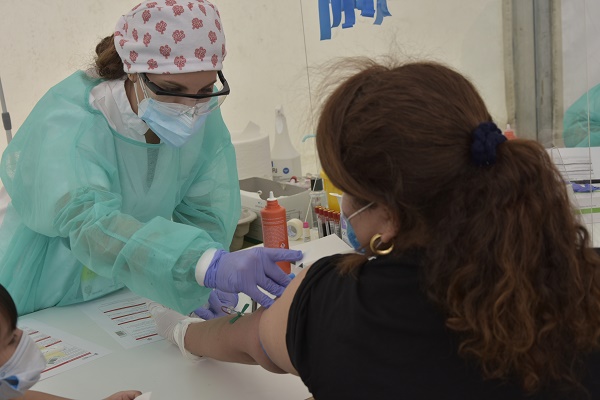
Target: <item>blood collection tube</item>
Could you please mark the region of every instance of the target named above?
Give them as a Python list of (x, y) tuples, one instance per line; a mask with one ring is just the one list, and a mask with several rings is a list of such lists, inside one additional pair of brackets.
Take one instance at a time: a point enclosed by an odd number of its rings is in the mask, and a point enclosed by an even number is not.
[(319, 238), (325, 237), (324, 236), (324, 232), (323, 228), (324, 228), (322, 212), (322, 208), (321, 206), (317, 206), (316, 208), (315, 206), (315, 213), (317, 217), (317, 225)]
[(333, 235), (336, 234), (335, 225), (335, 211), (331, 210), (328, 210), (329, 223), (330, 233), (331, 234)]
[(331, 234), (330, 226), (329, 224), (330, 218), (329, 214), (330, 214), (328, 209), (323, 209), (324, 223), (324, 230), (325, 236), (327, 236)]
[(340, 219), (340, 212), (335, 211), (334, 214), (334, 220), (335, 232), (337, 236), (341, 239)]

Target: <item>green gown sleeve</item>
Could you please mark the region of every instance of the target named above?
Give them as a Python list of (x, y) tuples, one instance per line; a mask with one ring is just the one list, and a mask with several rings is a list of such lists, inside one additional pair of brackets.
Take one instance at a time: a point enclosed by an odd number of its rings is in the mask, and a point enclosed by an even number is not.
[(570, 106), (565, 113), (563, 121), (563, 125), (564, 129), (563, 134), (564, 142), (567, 147), (591, 147), (600, 146), (600, 84), (591, 89)]

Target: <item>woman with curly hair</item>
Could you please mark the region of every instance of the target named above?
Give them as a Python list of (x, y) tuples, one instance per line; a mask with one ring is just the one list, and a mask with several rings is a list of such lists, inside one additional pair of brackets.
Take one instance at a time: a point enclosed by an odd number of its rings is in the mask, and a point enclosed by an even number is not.
[(230, 325), (227, 317), (197, 324), (155, 304), (151, 307), (162, 333), (177, 343), (184, 352), (235, 362), (258, 363), (271, 371), (297, 373), (317, 399), (401, 398), (406, 399), (600, 399), (600, 258), (591, 247), (587, 231), (576, 217), (561, 177), (544, 148), (538, 142), (519, 139), (506, 142), (474, 86), (462, 75), (445, 66), (427, 61), (388, 66), (368, 60), (355, 60), (360, 70), (341, 82), (324, 103), (317, 130), (317, 146), (323, 169), (334, 185), (344, 192), (342, 207), (357, 253), (323, 258), (295, 278), (279, 300), (269, 310), (260, 310)]

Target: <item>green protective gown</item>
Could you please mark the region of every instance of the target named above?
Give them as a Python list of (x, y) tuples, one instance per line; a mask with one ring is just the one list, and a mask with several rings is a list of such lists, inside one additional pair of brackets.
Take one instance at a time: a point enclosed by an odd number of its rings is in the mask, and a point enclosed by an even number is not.
[(565, 113), (563, 121), (563, 135), (565, 146), (570, 147), (593, 147), (600, 146), (600, 84), (591, 89), (570, 106)]
[(37, 104), (3, 154), (0, 169), (0, 176), (12, 200), (0, 231), (0, 281), (14, 297), (20, 315), (56, 305), (60, 306), (91, 300), (126, 286), (139, 295), (147, 297), (185, 314), (205, 303), (211, 290), (197, 284), (194, 273), (197, 261), (207, 248), (228, 249), (240, 214), (240, 195), (234, 147), (218, 109), (210, 114), (202, 130), (180, 149), (164, 144), (153, 145), (129, 139), (112, 130), (102, 113), (89, 106), (90, 90), (100, 82), (79, 71), (53, 87)]

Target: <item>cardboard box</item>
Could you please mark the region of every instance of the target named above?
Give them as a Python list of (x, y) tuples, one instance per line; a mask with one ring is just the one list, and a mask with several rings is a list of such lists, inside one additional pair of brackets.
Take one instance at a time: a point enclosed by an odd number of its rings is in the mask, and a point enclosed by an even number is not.
[(274, 196), (277, 198), (279, 205), (285, 208), (288, 220), (295, 218), (302, 220), (303, 222), (310, 203), (309, 190), (292, 184), (282, 183), (263, 178), (254, 177), (245, 179), (239, 181), (241, 192), (241, 203), (242, 207), (247, 208), (257, 213), (258, 218), (251, 223), (249, 231), (245, 237), (255, 241), (262, 242), (262, 226), (260, 212), (266, 205), (269, 192), (273, 191)]

